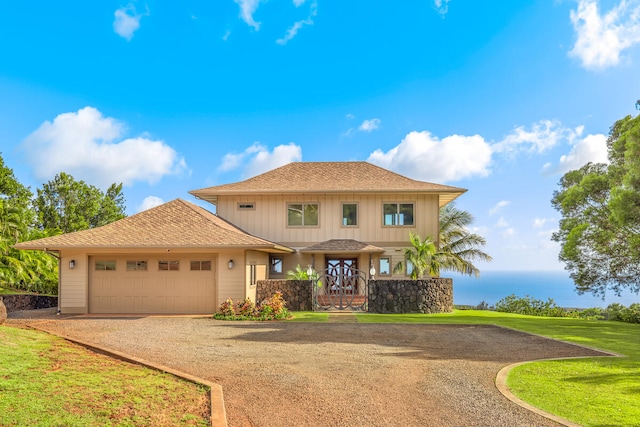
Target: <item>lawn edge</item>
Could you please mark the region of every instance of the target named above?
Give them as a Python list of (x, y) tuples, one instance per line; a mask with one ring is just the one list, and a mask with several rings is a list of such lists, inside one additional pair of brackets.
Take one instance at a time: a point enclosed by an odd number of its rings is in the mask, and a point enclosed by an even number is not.
[(38, 326), (36, 323), (28, 323), (25, 325), (29, 328), (53, 335), (87, 348), (95, 352), (103, 354), (116, 359), (147, 367), (154, 370), (167, 373), (193, 383), (202, 385), (209, 388), (210, 406), (210, 415), (209, 424), (213, 427), (228, 427), (222, 386), (169, 367), (151, 362), (144, 359), (129, 355), (122, 352), (87, 342), (59, 333), (55, 333)]

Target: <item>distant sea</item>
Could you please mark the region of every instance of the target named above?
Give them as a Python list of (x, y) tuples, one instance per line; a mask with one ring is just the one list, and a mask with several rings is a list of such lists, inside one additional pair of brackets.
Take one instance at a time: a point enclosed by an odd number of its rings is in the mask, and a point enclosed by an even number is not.
[(501, 299), (512, 294), (521, 297), (528, 295), (534, 298), (546, 301), (548, 298), (552, 298), (557, 306), (568, 308), (580, 308), (605, 307), (612, 303), (619, 303), (628, 306), (633, 303), (640, 303), (640, 295), (634, 293), (626, 292), (618, 298), (611, 290), (606, 294), (605, 299), (588, 294), (579, 295), (575, 290), (575, 285), (566, 271), (537, 272), (516, 271), (512, 272), (502, 271), (483, 271), (479, 278), (465, 276), (444, 272), (441, 277), (452, 277), (454, 282), (454, 305), (477, 305), (483, 301), (492, 306)]

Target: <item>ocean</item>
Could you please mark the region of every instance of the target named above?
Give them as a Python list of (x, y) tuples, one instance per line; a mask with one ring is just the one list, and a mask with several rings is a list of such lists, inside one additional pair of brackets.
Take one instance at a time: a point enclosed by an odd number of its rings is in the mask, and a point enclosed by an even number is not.
[(482, 300), (492, 306), (501, 299), (512, 294), (521, 297), (528, 295), (536, 299), (545, 301), (551, 297), (559, 307), (577, 308), (605, 307), (612, 303), (619, 303), (628, 306), (633, 303), (640, 303), (640, 295), (634, 293), (624, 292), (619, 298), (611, 291), (606, 295), (604, 301), (599, 297), (595, 297), (591, 294), (579, 295), (575, 290), (575, 286), (568, 273), (564, 271), (537, 272), (515, 271), (511, 272), (503, 271), (483, 271), (478, 278), (443, 272), (440, 277), (453, 277), (454, 299), (454, 305), (478, 305)]

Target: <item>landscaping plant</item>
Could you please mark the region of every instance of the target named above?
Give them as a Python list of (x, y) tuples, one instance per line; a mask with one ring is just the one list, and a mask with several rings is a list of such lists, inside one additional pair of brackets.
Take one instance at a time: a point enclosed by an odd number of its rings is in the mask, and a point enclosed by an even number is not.
[(248, 298), (243, 301), (235, 304), (231, 298), (228, 299), (220, 305), (218, 313), (214, 314), (214, 318), (220, 320), (275, 320), (286, 319), (290, 317), (289, 312), (286, 307), (286, 302), (283, 297), (281, 292), (278, 291), (269, 298), (256, 305)]

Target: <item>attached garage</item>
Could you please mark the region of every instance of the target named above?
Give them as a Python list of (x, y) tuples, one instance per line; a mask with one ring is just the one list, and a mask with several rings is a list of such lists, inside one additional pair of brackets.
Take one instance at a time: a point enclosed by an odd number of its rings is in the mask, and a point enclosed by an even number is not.
[(211, 257), (204, 257), (200, 254), (174, 256), (168, 257), (155, 255), (134, 254), (126, 256), (110, 255), (93, 256), (89, 258), (89, 312), (104, 314), (129, 314), (133, 313), (150, 314), (209, 314), (216, 311), (216, 259)]

